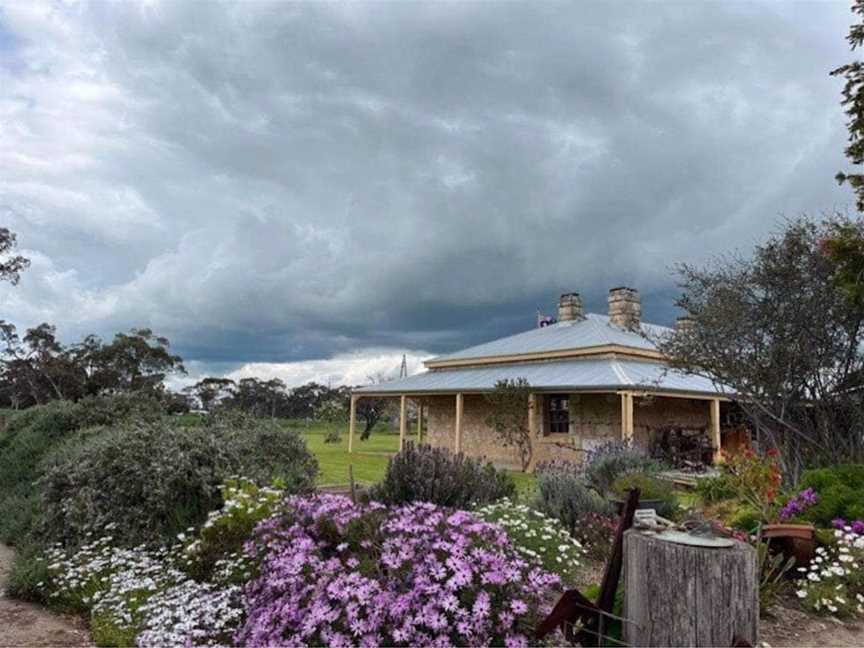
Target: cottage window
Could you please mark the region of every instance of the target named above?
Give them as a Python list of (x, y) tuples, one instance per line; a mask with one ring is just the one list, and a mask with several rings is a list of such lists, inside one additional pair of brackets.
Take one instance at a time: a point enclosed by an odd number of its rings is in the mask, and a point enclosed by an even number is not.
[(546, 418), (547, 422), (547, 434), (565, 434), (569, 432), (569, 396), (565, 394), (563, 395), (549, 395), (546, 400), (547, 404), (547, 414)]

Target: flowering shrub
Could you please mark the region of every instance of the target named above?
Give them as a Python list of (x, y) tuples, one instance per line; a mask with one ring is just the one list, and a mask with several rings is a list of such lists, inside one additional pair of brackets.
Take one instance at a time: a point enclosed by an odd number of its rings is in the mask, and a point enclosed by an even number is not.
[(779, 518), (784, 521), (799, 517), (808, 509), (817, 504), (819, 500), (818, 496), (812, 488), (808, 488), (801, 491), (796, 495), (788, 500), (786, 504), (780, 509)]
[[(182, 563), (186, 572), (198, 580), (208, 580), (214, 576), (223, 582), (242, 583), (249, 579), (251, 567), (242, 551), (244, 543), (250, 538), (255, 527), (258, 523), (274, 514), (285, 492), (274, 488), (263, 488), (244, 478), (235, 478), (227, 481), (222, 487), (223, 507), (216, 511), (211, 511), (196, 535), (181, 534), (179, 538), (184, 544)], [(282, 485), (277, 481), (276, 486)]]
[(146, 646), (182, 645), (199, 646), (227, 644), (239, 625), (242, 613), (239, 587), (195, 582), (174, 566), (174, 556), (167, 549), (121, 548), (114, 546), (112, 536), (105, 536), (81, 547), (72, 555), (57, 545), (46, 552), (48, 580), (38, 584), (48, 592), (48, 600), (62, 608), (90, 615), (93, 638), (100, 645), (133, 645)]
[(864, 499), (860, 496), (864, 488), (864, 464), (843, 464), (824, 468), (807, 470), (803, 473), (800, 485), (803, 488), (811, 488), (819, 494), (819, 502), (808, 510), (805, 517), (817, 526), (828, 527), (833, 519), (840, 518), (849, 520), (864, 519)]
[(848, 523), (842, 518), (835, 518), (832, 522), (832, 526), (836, 529), (844, 530), (848, 526), (852, 533), (860, 535), (864, 535), (864, 520), (855, 520)]
[(618, 520), (610, 515), (588, 512), (578, 518), (574, 534), (584, 547), (588, 556), (597, 561), (606, 562), (611, 555), (614, 539), (618, 524)]
[(817, 547), (816, 556), (809, 566), (797, 568), (803, 575), (796, 593), (804, 606), (817, 613), (834, 615), (840, 617), (864, 614), (864, 537), (849, 526), (835, 530), (835, 544)]
[(286, 512), (260, 524), (247, 548), (252, 558), (261, 562), (261, 575), (245, 588), (247, 620), (234, 641), (250, 646), (362, 645), (435, 646), (478, 645), (528, 646), (529, 633), (550, 603), (550, 589), (560, 586), (560, 579), (519, 555), (502, 527), (479, 520), (471, 514), (424, 503), (388, 508), (376, 503), (358, 507), (342, 496), (320, 495), (310, 497), (292, 496), (286, 502)]
[(160, 648), (166, 646), (224, 646), (232, 644), (232, 638), (242, 620), (242, 608), (241, 587), (237, 585), (223, 587), (191, 580), (183, 580), (174, 585), (156, 593), (138, 609), (144, 618), (136, 643), (140, 648)]
[(476, 515), (486, 521), (501, 525), (516, 548), (526, 559), (537, 562), (547, 571), (558, 574), (564, 583), (569, 584), (575, 582), (583, 555), (586, 553), (581, 544), (571, 536), (567, 530), (559, 521), (525, 505), (517, 504), (507, 499), (476, 509)]
[(761, 522), (769, 522), (775, 520), (777, 513), (776, 502), (782, 480), (779, 462), (779, 454), (775, 449), (768, 450), (763, 456), (748, 449), (736, 454), (725, 455), (721, 466), (728, 477), (730, 486), (738, 498), (746, 502), (756, 510)]
[(461, 454), (453, 454), (443, 448), (436, 448), (426, 445), (418, 445), (408, 442), (402, 450), (390, 459), (384, 479), (371, 490), (371, 498), (389, 504), (402, 504), (419, 501), (457, 508), (467, 508), (472, 505), (489, 503), (504, 497), (515, 497), (515, 485), (507, 473), (495, 469), (493, 465)]

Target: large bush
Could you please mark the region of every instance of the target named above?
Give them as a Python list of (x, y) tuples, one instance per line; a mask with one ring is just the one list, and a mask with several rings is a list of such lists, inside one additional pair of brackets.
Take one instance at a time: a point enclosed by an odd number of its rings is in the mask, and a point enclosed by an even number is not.
[(121, 522), (115, 533), (118, 541), (129, 544), (162, 541), (202, 522), (209, 511), (221, 505), (220, 484), (233, 475), (241, 474), (263, 485), (278, 477), (289, 492), (300, 492), (312, 488), (317, 464), (297, 434), (269, 421), (234, 416), (229, 418), (213, 417), (204, 425), (196, 427), (177, 426), (169, 418), (147, 423), (129, 423), (99, 430), (83, 432), (63, 447), (50, 459), (41, 482), (45, 511), (44, 524), (47, 538), (69, 544), (82, 543), (89, 533), (99, 533), (109, 522)]
[(604, 497), (587, 485), (580, 472), (579, 467), (569, 462), (556, 461), (540, 465), (537, 471), (537, 485), (538, 495), (534, 506), (543, 513), (559, 520), (574, 536), (578, 537), (580, 522), (587, 513), (606, 515), (611, 514), (612, 506)]
[(0, 541), (11, 544), (18, 544), (30, 531), (40, 512), (40, 506), (34, 482), (40, 477), (40, 465), (46, 455), (77, 430), (80, 423), (81, 407), (73, 403), (58, 401), (46, 405), (34, 407), (8, 414), (5, 418), (5, 425), (0, 434)]
[(260, 575), (245, 588), (247, 619), (234, 641), (247, 646), (301, 645), (326, 646), (462, 646), (467, 645), (528, 646), (534, 627), (550, 608), (560, 580), (517, 552), (501, 527), (481, 521), (468, 513), (422, 503), (388, 509), (377, 503), (357, 507), (345, 496), (289, 497), (286, 512), (259, 525), (253, 547), (255, 559), (261, 562)]
[(623, 441), (610, 441), (593, 449), (588, 452), (582, 465), (582, 474), (588, 485), (595, 489), (598, 493), (607, 494), (611, 492), (613, 483), (617, 478), (626, 473), (644, 473), (648, 474), (660, 471), (663, 467), (659, 461), (649, 455), (647, 451), (637, 444)]
[(515, 484), (505, 472), (497, 470), (492, 465), (460, 454), (453, 454), (442, 448), (433, 448), (427, 445), (418, 445), (408, 442), (403, 450), (390, 459), (384, 481), (372, 488), (371, 495), (373, 499), (390, 504), (398, 504), (419, 501), (457, 508), (467, 508), (475, 504), (485, 504), (502, 498), (515, 496)]
[(834, 518), (853, 519), (864, 519), (864, 464), (842, 464), (832, 467), (805, 471), (800, 482), (800, 488), (812, 488), (818, 496), (818, 502), (807, 510), (805, 517), (821, 527), (829, 527)]

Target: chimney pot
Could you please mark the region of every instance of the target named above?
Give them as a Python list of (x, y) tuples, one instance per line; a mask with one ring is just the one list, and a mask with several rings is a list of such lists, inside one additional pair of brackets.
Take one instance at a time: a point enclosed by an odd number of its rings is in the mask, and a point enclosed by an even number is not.
[(583, 304), (579, 293), (565, 293), (560, 296), (558, 311), (558, 322), (579, 320), (584, 319)]
[(628, 330), (640, 330), (641, 322), (641, 299), (638, 290), (627, 287), (617, 287), (609, 290), (608, 301), (608, 311), (610, 323)]

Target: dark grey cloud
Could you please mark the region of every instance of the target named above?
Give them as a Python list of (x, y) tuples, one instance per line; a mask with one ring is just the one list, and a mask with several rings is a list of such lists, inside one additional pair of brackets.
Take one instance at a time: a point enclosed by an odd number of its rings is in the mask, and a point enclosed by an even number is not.
[(552, 308), (558, 291), (580, 290), (593, 310), (604, 310), (606, 288), (624, 283), (641, 288), (650, 320), (669, 321), (674, 287), (668, 268), (677, 261), (694, 261), (759, 240), (781, 216), (846, 208), (849, 192), (834, 185), (845, 139), (838, 82), (826, 73), (850, 58), (844, 38), (851, 15), (844, 3), (415, 3), (337, 4), (132, 2), (64, 5), (14, 2), (0, 8), (0, 221), (16, 230), (35, 263), (17, 288), (0, 287), (1, 316), (25, 325), (48, 319), (69, 335), (147, 324), (170, 336), (184, 355), (205, 366), (288, 362), (384, 348), (444, 351), (532, 326), (534, 307)]

